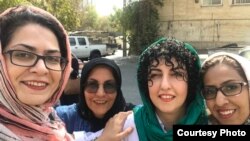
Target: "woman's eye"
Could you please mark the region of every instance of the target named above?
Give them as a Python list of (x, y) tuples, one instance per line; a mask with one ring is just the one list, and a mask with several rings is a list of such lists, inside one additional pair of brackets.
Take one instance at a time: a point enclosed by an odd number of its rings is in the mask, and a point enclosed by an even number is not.
[(187, 76), (186, 73), (179, 71), (175, 71), (177, 72), (173, 72), (172, 75), (173, 76), (178, 80), (187, 80)]
[(14, 53), (12, 57), (17, 60), (28, 61), (32, 60), (36, 58), (36, 56), (30, 53), (22, 52), (18, 53)]
[(238, 88), (238, 86), (233, 84), (225, 86), (226, 89), (229, 90), (233, 90)]
[(30, 58), (30, 56), (33, 56), (27, 53), (17, 53), (16, 52), (15, 57), (20, 58)]
[(149, 79), (153, 79), (152, 80), (156, 79), (161, 78), (162, 75), (160, 74), (151, 74), (149, 77)]
[(184, 75), (180, 72), (173, 72), (172, 75), (176, 77), (182, 77)]
[(46, 59), (49, 63), (54, 64), (59, 64), (61, 61), (61, 57), (55, 56), (46, 56)]

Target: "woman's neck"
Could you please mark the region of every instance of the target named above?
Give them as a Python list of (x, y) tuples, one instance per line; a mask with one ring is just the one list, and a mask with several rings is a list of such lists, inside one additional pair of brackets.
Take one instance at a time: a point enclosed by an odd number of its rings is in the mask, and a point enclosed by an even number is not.
[(250, 115), (244, 123), (244, 125), (250, 125)]
[(179, 109), (178, 111), (176, 111), (169, 113), (160, 112), (156, 110), (156, 112), (158, 116), (162, 122), (166, 130), (169, 130), (173, 128), (173, 125), (177, 123), (177, 121), (178, 121), (183, 117), (184, 117), (186, 109), (187, 108), (183, 108)]

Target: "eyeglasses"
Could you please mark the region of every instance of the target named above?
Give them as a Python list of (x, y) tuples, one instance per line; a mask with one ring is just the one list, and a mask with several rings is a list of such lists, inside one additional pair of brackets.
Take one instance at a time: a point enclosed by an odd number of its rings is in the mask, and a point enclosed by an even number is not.
[[(106, 81), (106, 83), (105, 81), (103, 85), (104, 91), (104, 92), (108, 94), (112, 94), (116, 92), (117, 91), (117, 87), (114, 81)], [(85, 90), (89, 93), (96, 93), (99, 88), (99, 84), (100, 85), (97, 81), (90, 80), (92, 81), (87, 81), (87, 83), (85, 85)]]
[(243, 85), (244, 86), (248, 84), (245, 82), (235, 82), (233, 83), (229, 83), (222, 86), (218, 88), (213, 86), (205, 86), (202, 91), (202, 93), (203, 97), (207, 100), (216, 98), (217, 92), (220, 91), (226, 96), (232, 96), (237, 95), (241, 93)]
[(52, 70), (56, 71), (60, 71), (64, 70), (68, 62), (67, 59), (64, 58), (59, 56), (42, 56), (31, 52), (20, 50), (10, 50), (3, 53), (5, 54), (9, 54), (10, 56), (11, 63), (18, 66), (27, 67), (31, 67), (35, 66), (39, 59), (41, 59), (44, 61), (46, 68)]

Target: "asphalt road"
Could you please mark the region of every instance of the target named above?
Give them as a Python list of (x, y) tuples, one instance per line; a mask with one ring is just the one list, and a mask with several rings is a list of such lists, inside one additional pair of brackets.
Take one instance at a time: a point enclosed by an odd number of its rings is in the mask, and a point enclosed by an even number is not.
[(130, 102), (134, 104), (141, 104), (141, 99), (139, 93), (136, 76), (136, 70), (138, 57), (136, 56), (123, 57), (122, 54), (122, 50), (117, 50), (119, 51), (116, 51), (115, 55), (105, 57), (107, 58), (115, 60), (116, 64), (117, 63), (121, 70), (122, 78), (122, 88), (123, 94), (127, 102)]

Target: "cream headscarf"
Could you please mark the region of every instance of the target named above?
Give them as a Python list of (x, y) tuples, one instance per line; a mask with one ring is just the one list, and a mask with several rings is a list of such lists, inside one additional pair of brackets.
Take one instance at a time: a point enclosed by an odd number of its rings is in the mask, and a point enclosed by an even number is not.
[[(62, 93), (70, 74), (71, 68), (71, 53), (69, 44), (68, 37), (63, 27), (59, 21), (55, 17), (49, 13), (41, 9), (35, 7), (29, 6), (19, 6), (8, 9), (0, 15), (0, 20), (8, 17), (14, 13), (18, 13), (22, 11), (27, 11), (34, 14), (44, 16), (51, 20), (56, 22), (63, 32), (62, 34), (66, 41), (66, 56), (68, 61), (69, 61), (65, 69), (62, 73), (62, 77), (58, 88), (53, 95), (47, 102), (42, 105), (35, 106), (31, 106), (21, 103), (17, 97), (8, 75), (6, 68), (5, 60), (2, 53), (2, 46), (0, 49), (0, 139), (9, 140), (23, 140), (27, 141), (32, 140), (51, 140), (55, 141), (72, 140), (72, 139), (66, 131), (64, 125), (54, 112), (53, 106), (57, 101)], [(5, 35), (0, 35), (1, 36)]]
[(244, 71), (249, 85), (250, 79), (250, 71), (249, 73), (250, 67), (250, 61), (243, 57), (236, 54), (225, 52), (219, 52), (215, 53), (211, 55), (207, 58), (205, 60), (202, 65), (203, 67), (205, 63), (210, 60), (218, 56), (228, 56), (234, 59), (240, 64), (243, 69), (243, 71)]

